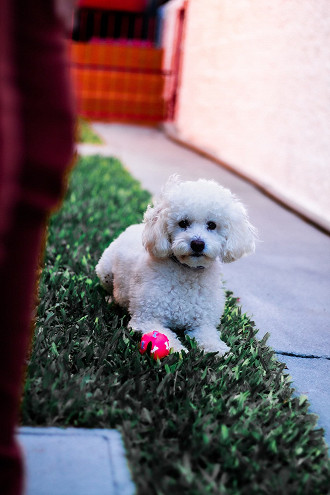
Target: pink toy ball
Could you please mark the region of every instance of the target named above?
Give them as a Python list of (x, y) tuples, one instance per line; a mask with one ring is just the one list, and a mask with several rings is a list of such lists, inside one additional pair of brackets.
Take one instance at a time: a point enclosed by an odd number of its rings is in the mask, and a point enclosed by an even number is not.
[(151, 331), (151, 332), (144, 334), (142, 337), (140, 345), (140, 353), (143, 354), (146, 352), (149, 342), (153, 343), (152, 345), (150, 353), (154, 360), (161, 359), (166, 356), (170, 353), (170, 349), (169, 340), (166, 336), (158, 331)]

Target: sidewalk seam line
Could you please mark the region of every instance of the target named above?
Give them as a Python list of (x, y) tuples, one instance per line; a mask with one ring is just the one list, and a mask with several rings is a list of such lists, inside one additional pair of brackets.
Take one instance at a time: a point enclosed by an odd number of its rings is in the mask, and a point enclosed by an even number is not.
[(310, 354), (301, 354), (292, 352), (282, 351), (275, 351), (276, 354), (285, 356), (294, 357), (305, 359), (319, 359), (330, 360), (330, 356), (325, 355), (321, 356)]

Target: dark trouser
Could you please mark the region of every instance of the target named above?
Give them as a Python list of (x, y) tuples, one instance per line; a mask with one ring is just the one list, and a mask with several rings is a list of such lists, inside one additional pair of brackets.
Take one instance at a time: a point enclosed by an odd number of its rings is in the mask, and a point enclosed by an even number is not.
[(73, 154), (74, 115), (68, 75), (66, 56), (66, 46), (60, 21), (56, 18), (52, 0), (0, 0), (0, 491), (1, 495), (17, 495), (21, 493), (23, 474), (21, 455), (13, 436), (18, 418), (24, 368), (31, 335), (32, 313), (35, 301), (38, 261), (43, 245), (48, 214), (57, 206), (62, 196), (66, 170)]

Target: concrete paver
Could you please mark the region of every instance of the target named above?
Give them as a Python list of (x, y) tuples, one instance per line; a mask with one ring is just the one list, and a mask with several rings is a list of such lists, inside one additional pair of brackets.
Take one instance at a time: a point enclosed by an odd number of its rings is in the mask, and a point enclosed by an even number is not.
[[(128, 170), (153, 194), (157, 194), (170, 175), (177, 172), (183, 179), (212, 178), (235, 193), (247, 207), (251, 221), (258, 229), (260, 240), (255, 254), (223, 267), (224, 278), (227, 288), (240, 298), (243, 310), (251, 316), (259, 329), (258, 338), (262, 337), (266, 332), (270, 333), (269, 343), (287, 365), (297, 392), (307, 394), (312, 404), (311, 410), (319, 415), (322, 426), (326, 428), (326, 440), (330, 444), (330, 387), (324, 372), (329, 368), (330, 358), (330, 237), (304, 221), (266, 196), (255, 187), (212, 161), (169, 140), (160, 130), (126, 125), (94, 123), (93, 128), (105, 140), (102, 146), (79, 145), (79, 153), (84, 154), (101, 154), (107, 156), (117, 156)], [(314, 356), (319, 359), (307, 358), (303, 356)], [(310, 379), (306, 380), (307, 373)]]
[(95, 429), (90, 430), (71, 428), (66, 429), (54, 428), (41, 428), (23, 427), (18, 430), (18, 438), (25, 455), (26, 469), (26, 495), (133, 495), (136, 490), (131, 480), (126, 461), (121, 436), (117, 430)]

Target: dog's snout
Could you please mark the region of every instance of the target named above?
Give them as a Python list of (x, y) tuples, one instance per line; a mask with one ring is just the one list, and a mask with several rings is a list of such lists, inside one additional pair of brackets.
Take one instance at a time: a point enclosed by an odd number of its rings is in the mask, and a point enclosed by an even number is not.
[(195, 253), (200, 253), (204, 250), (205, 246), (205, 244), (203, 240), (195, 239), (197, 240), (192, 240), (190, 245), (192, 249)]

